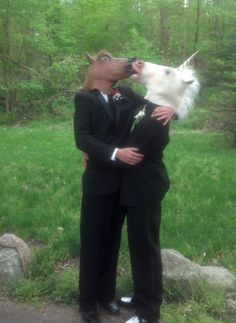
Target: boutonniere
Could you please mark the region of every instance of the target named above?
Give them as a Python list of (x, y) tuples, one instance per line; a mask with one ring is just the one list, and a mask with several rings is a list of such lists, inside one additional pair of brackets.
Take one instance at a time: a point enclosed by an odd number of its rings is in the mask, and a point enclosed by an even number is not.
[(130, 132), (132, 132), (134, 128), (138, 125), (138, 122), (139, 124), (141, 120), (145, 117), (146, 113), (146, 105), (144, 105), (143, 109), (138, 112), (134, 117), (134, 121), (131, 128)]
[(112, 98), (114, 102), (117, 102), (123, 100), (123, 97), (119, 91), (119, 89), (117, 88), (113, 88), (112, 91)]

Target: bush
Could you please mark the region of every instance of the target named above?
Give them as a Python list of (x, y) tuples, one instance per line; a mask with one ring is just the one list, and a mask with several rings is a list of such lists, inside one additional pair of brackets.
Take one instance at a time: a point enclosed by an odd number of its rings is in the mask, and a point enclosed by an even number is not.
[(30, 264), (27, 271), (27, 277), (34, 279), (36, 278), (40, 279), (44, 279), (48, 277), (53, 273), (56, 260), (56, 255), (51, 248), (47, 247), (49, 248), (43, 248), (39, 250), (35, 253), (34, 258)]

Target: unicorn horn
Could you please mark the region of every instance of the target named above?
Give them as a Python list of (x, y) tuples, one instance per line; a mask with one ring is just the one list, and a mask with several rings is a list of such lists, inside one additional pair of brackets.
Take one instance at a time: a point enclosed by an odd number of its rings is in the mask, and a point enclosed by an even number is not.
[(187, 60), (178, 67), (179, 69), (183, 69), (190, 65), (191, 65), (191, 63), (194, 57), (196, 56), (199, 51), (196, 51), (195, 53), (190, 56)]

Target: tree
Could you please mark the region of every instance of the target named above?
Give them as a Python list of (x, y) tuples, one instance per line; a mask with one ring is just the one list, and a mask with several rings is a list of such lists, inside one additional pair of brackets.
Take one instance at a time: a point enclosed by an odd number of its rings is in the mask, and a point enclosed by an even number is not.
[[(96, 53), (100, 48), (106, 48), (116, 55), (134, 56), (165, 64), (177, 65), (197, 49), (201, 52), (197, 64), (202, 73), (206, 85), (215, 95), (215, 102), (219, 102), (225, 91), (227, 82), (227, 91), (231, 91), (234, 78), (232, 68), (235, 64), (230, 55), (234, 49), (234, 17), (236, 2), (232, 0), (121, 0), (117, 1), (103, 0), (40, 0), (24, 0), (20, 1), (8, 0), (1, 0), (0, 6), (0, 111), (23, 113), (30, 113), (35, 110), (46, 109), (53, 111), (59, 97), (71, 99), (72, 92), (83, 79), (83, 71), (86, 63), (84, 58), (86, 52)], [(213, 101), (206, 98), (206, 102), (213, 105)]]
[(1, 98), (2, 104), (4, 104), (6, 112), (12, 111), (15, 102), (16, 94), (14, 88), (14, 66), (10, 59), (12, 50), (11, 37), (11, 27), (12, 21), (11, 12), (13, 5), (13, 1), (9, 0), (3, 0), (0, 11), (0, 15), (2, 22), (1, 29), (1, 41), (0, 45), (1, 53), (1, 60), (2, 64), (1, 65), (2, 71), (3, 77), (2, 75)]
[(161, 39), (161, 48), (162, 56), (164, 59), (167, 55), (168, 57), (169, 43), (169, 37), (168, 18), (168, 13), (166, 4), (162, 1), (161, 0), (160, 7), (160, 21)]
[(236, 45), (234, 25), (234, 13), (236, 9), (236, 3), (229, 0), (222, 1), (211, 1), (208, 5), (210, 11), (209, 20), (210, 24), (209, 33), (209, 42), (208, 46), (211, 50), (211, 55), (208, 56), (208, 62), (205, 74), (207, 82), (212, 94), (208, 99), (208, 103), (215, 113), (213, 120), (213, 126), (217, 129), (222, 129), (231, 133), (233, 137), (234, 143), (236, 147), (236, 73), (234, 68), (236, 60)]

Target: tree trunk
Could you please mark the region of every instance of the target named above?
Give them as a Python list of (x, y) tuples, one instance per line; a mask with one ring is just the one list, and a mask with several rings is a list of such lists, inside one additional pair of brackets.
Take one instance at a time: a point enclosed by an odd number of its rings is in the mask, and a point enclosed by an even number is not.
[(196, 51), (197, 47), (199, 36), (199, 30), (200, 14), (200, 0), (197, 0), (196, 16), (196, 25), (195, 34), (194, 45)]
[(161, 50), (162, 58), (164, 59), (168, 57), (169, 38), (168, 18), (168, 14), (166, 9), (167, 9), (163, 2), (161, 2), (160, 11), (160, 19), (161, 37)]
[(10, 29), (10, 13), (12, 5), (12, 1), (10, 0), (5, 0), (5, 8), (2, 19), (3, 40), (2, 45), (1, 51), (2, 51), (3, 78), (3, 82), (5, 89), (4, 99), (6, 112), (9, 112), (13, 110), (16, 94), (15, 96), (15, 91), (13, 85), (14, 81), (13, 80), (13, 65), (9, 58), (11, 53), (11, 49), (10, 42), (11, 44)]

